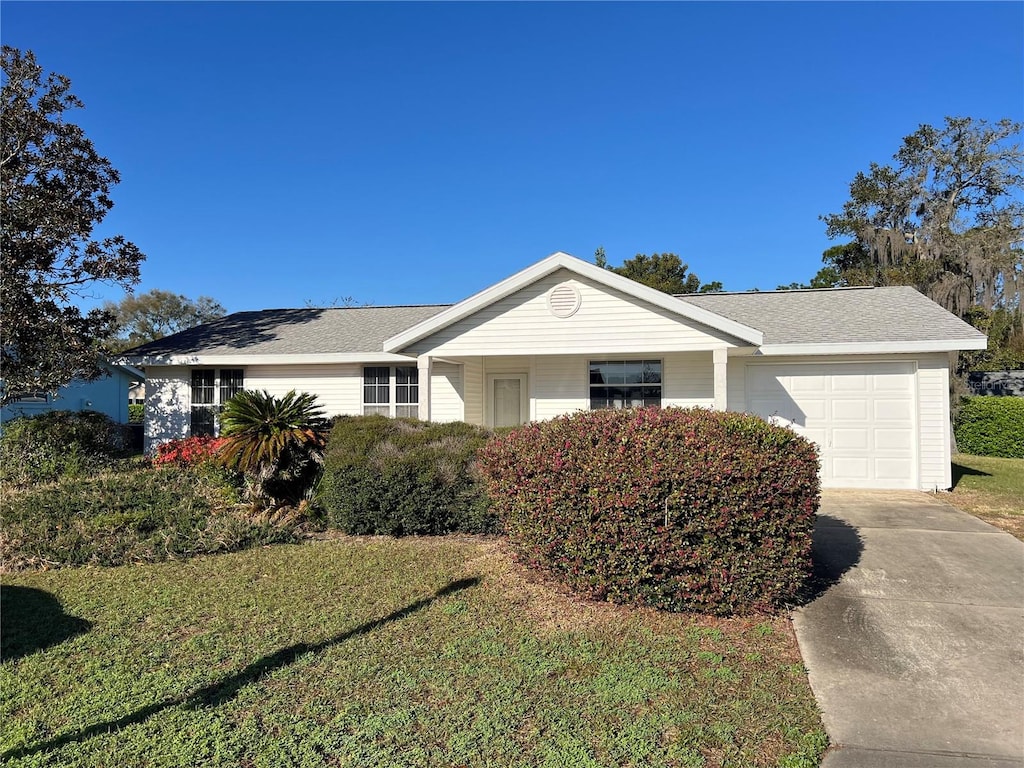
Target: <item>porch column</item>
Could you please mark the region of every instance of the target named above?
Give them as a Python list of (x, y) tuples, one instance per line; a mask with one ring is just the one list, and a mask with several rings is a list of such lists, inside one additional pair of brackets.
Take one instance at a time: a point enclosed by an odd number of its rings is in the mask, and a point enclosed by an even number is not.
[(429, 421), (431, 418), (431, 395), (430, 397), (432, 367), (433, 359), (428, 355), (421, 355), (417, 357), (418, 379), (418, 418), (423, 421)]
[(714, 382), (714, 409), (723, 411), (727, 409), (727, 366), (728, 352), (727, 348), (715, 348), (713, 352)]

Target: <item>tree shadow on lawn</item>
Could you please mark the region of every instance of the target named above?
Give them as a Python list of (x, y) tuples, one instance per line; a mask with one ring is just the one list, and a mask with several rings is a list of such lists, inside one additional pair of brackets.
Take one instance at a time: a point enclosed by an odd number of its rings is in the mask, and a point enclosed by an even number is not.
[(168, 708), (179, 706), (194, 710), (218, 706), (229, 701), (244, 687), (258, 680), (273, 671), (289, 665), (307, 654), (316, 653), (409, 616), (441, 598), (478, 585), (481, 580), (480, 576), (453, 581), (429, 597), (415, 602), (384, 617), (367, 622), (353, 629), (315, 644), (301, 643), (286, 647), (259, 659), (235, 673), (186, 695), (164, 700), (139, 709), (118, 719), (94, 724), (78, 731), (37, 744), (1, 753), (0, 759), (7, 760), (55, 750), (73, 742), (82, 742), (94, 736), (115, 732), (128, 726), (140, 723)]
[(801, 606), (809, 604), (821, 596), (841, 580), (842, 576), (859, 562), (864, 549), (863, 540), (856, 528), (840, 518), (825, 514), (819, 514), (816, 519), (812, 537), (812, 552), (813, 570), (797, 597), (796, 605)]
[(56, 597), (51, 593), (35, 588), (13, 585), (1, 585), (0, 590), (0, 609), (2, 616), (0, 623), (0, 657), (5, 661), (10, 661), (62, 643), (69, 639), (89, 631), (92, 625), (88, 620), (66, 614)]

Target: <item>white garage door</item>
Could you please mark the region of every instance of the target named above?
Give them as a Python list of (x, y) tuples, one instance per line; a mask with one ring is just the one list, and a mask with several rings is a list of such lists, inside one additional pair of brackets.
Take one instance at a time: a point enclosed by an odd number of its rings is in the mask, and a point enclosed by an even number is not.
[(822, 463), (821, 478), (824, 487), (917, 488), (916, 434), (914, 369), (911, 363), (812, 364), (748, 365), (746, 374), (747, 410), (786, 425), (818, 444)]

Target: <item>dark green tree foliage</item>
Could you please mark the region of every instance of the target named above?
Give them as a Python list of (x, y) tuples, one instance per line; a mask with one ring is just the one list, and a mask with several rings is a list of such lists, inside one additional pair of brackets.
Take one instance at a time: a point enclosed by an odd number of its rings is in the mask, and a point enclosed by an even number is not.
[(853, 242), (825, 252), (825, 263), (837, 272), (837, 285), (912, 285), (955, 314), (963, 316), (972, 305), (991, 309), (1018, 306), (1024, 273), (1024, 205), (1022, 201), (1024, 153), (1014, 140), (1021, 132), (1022, 125), (1005, 119), (993, 124), (983, 120), (947, 117), (943, 126), (924, 125), (903, 140), (892, 165), (870, 164), (868, 172), (859, 172), (850, 185), (850, 197), (840, 212), (823, 216), (829, 238), (851, 237)]
[(618, 274), (655, 289), (673, 295), (677, 294), (715, 292), (723, 290), (722, 283), (717, 281), (702, 285), (697, 275), (688, 272), (688, 265), (682, 262), (678, 255), (671, 253), (637, 254), (632, 259), (628, 259), (619, 267), (608, 266), (604, 248), (598, 248), (595, 252), (595, 264)]
[(2, 403), (25, 391), (54, 391), (74, 378), (97, 378), (104, 373), (97, 360), (101, 339), (110, 335), (113, 317), (107, 310), (81, 311), (73, 302), (98, 282), (130, 288), (139, 280), (139, 266), (144, 257), (136, 246), (119, 235), (94, 240), (92, 233), (113, 205), (108, 193), (120, 178), (110, 161), (99, 155), (80, 127), (66, 120), (65, 112), (84, 106), (71, 92), (69, 78), (54, 73), (45, 75), (32, 54), (5, 45), (2, 50), (2, 155), (0, 159), (0, 185), (3, 197), (0, 244), (0, 325), (3, 331), (0, 359), (3, 368)]
[(209, 296), (201, 296), (196, 300), (168, 291), (155, 289), (146, 293), (127, 296), (118, 303), (108, 302), (103, 308), (113, 315), (116, 328), (115, 334), (107, 343), (107, 347), (113, 351), (122, 351), (213, 320), (226, 315), (225, 308)]

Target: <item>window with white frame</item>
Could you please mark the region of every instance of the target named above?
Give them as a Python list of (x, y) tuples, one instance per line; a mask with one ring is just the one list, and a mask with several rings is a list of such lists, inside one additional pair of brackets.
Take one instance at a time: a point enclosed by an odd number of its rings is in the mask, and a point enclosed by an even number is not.
[(658, 360), (620, 360), (616, 361), (589, 361), (589, 392), (591, 409), (617, 409), (646, 406), (660, 406), (662, 398), (662, 362)]
[(244, 369), (196, 369), (192, 371), (191, 390), (191, 412), (190, 435), (195, 436), (215, 436), (218, 430), (217, 416), (223, 408), (224, 403), (244, 388)]
[(388, 416), (418, 418), (419, 389), (417, 366), (366, 366), (363, 372), (363, 415), (378, 414)]
[(45, 391), (29, 391), (25, 392), (14, 393), (11, 397), (11, 402), (22, 403), (34, 403), (43, 404), (49, 402), (49, 394)]

